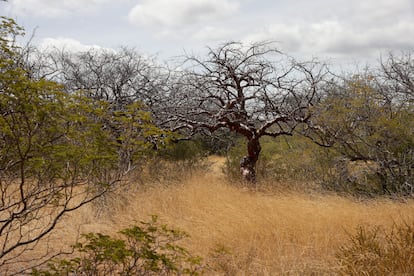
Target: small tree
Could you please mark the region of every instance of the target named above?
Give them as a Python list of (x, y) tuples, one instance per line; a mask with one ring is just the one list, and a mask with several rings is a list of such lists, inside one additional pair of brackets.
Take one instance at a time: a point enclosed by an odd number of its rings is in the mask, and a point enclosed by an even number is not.
[[(395, 79), (391, 82), (384, 82), (379, 76), (368, 75), (356, 75), (351, 78), (339, 80), (327, 89), (327, 93), (321, 102), (313, 110), (314, 114), (313, 119), (308, 123), (307, 135), (319, 144), (333, 148), (344, 157), (338, 164), (339, 182), (348, 186), (355, 192), (383, 194), (412, 195), (414, 191), (414, 118), (411, 101), (407, 98), (410, 94), (405, 90), (401, 90), (401, 86), (395, 86)], [(348, 169), (349, 162), (358, 162), (368, 168), (363, 178), (354, 177)], [(400, 93), (404, 96), (405, 100), (401, 102)]]
[(69, 260), (62, 260), (56, 259), (48, 263), (48, 269), (35, 269), (32, 274), (38, 276), (45, 275), (197, 275), (203, 270), (200, 257), (194, 256), (185, 248), (177, 244), (181, 240), (187, 237), (186, 233), (161, 224), (157, 221), (157, 217), (153, 216), (149, 222), (142, 222), (138, 225), (132, 226), (121, 231), (122, 239), (116, 239), (100, 233), (90, 233), (82, 236), (84, 241), (77, 243), (74, 248), (78, 256)]
[(247, 154), (242, 159), (240, 165), (241, 173), (244, 179), (250, 182), (255, 182), (256, 177), (255, 166), (261, 150), (260, 138), (264, 136), (276, 137), (282, 135), (292, 135), (298, 125), (307, 121), (310, 115), (308, 109), (317, 95), (318, 87), (324, 75), (323, 67), (314, 62), (300, 63), (293, 60), (272, 47), (267, 43), (254, 44), (250, 46), (231, 42), (223, 45), (217, 49), (210, 49), (207, 59), (203, 60), (195, 57), (189, 57), (184, 64), (185, 68), (179, 74), (172, 84), (167, 98), (162, 104), (158, 104), (154, 112), (163, 126), (175, 131), (186, 131), (189, 136), (197, 132), (205, 131), (212, 133), (220, 129), (225, 129), (243, 136), (247, 141)]
[[(130, 164), (122, 158), (124, 152), (138, 154), (147, 148), (150, 144), (145, 137), (157, 130), (151, 126), (149, 114), (141, 111), (139, 105), (131, 105), (120, 117), (112, 112), (107, 102), (94, 101), (78, 93), (70, 95), (62, 91), (62, 86), (44, 79), (33, 79), (31, 74), (15, 62), (19, 57), (19, 49), (14, 43), (15, 36), (21, 34), (22, 30), (12, 19), (4, 19), (0, 25), (0, 216), (0, 270), (11, 274), (24, 271), (49, 257), (49, 250), (34, 260), (21, 264), (26, 254), (51, 233), (63, 216), (100, 197), (112, 188), (130, 169)], [(113, 131), (105, 127), (104, 121), (109, 121), (112, 125), (127, 131), (115, 136)], [(11, 266), (20, 261), (18, 266)]]

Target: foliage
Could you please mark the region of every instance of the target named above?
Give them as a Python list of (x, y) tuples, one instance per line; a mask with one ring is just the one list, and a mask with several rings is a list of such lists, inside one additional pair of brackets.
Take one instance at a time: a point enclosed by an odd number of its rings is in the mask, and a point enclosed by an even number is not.
[(208, 149), (204, 142), (202, 138), (194, 137), (194, 139), (181, 141), (177, 141), (173, 143), (169, 143), (165, 148), (159, 151), (159, 156), (167, 160), (174, 161), (180, 161), (184, 160), (193, 161), (208, 155)]
[(1, 16), (0, 33), (0, 50), (2, 62), (7, 58), (15, 56), (15, 51), (19, 48), (15, 44), (16, 37), (24, 35), (24, 29), (16, 24), (16, 23), (13, 19)]
[(102, 123), (110, 132), (112, 139), (116, 140), (120, 164), (127, 171), (137, 167), (139, 165), (138, 161), (145, 160), (155, 154), (155, 150), (161, 151), (169, 145), (173, 136), (169, 133), (160, 129), (154, 125), (153, 119), (151, 113), (145, 110), (145, 106), (139, 102), (135, 102), (130, 104), (126, 104), (121, 110), (113, 110), (113, 107), (111, 103), (106, 103), (109, 105), (110, 109), (107, 114), (100, 117)]
[(204, 133), (211, 134), (220, 130), (225, 130), (237, 134), (246, 138), (246, 153), (240, 166), (244, 179), (254, 184), (256, 177), (255, 166), (261, 151), (260, 138), (264, 136), (275, 137), (285, 135), (292, 135), (296, 127), (308, 119), (307, 109), (318, 93), (318, 87), (325, 73), (324, 67), (315, 62), (300, 63), (283, 54), (268, 43), (258, 43), (246, 46), (241, 43), (230, 42), (222, 45), (216, 49), (210, 49), (206, 58), (188, 57), (181, 70), (176, 72), (176, 78), (171, 81), (169, 92), (162, 105), (158, 105), (154, 111), (162, 126), (171, 130), (184, 132), (190, 136), (196, 133)]
[[(4, 267), (16, 261), (35, 246), (53, 230), (63, 215), (97, 199), (111, 189), (132, 167), (130, 163), (146, 156), (149, 148), (152, 144), (150, 140), (161, 133), (151, 122), (151, 116), (137, 103), (129, 105), (122, 114), (113, 111), (110, 102), (93, 100), (85, 96), (83, 91), (71, 94), (65, 93), (61, 85), (43, 78), (37, 79), (19, 63), (19, 49), (14, 43), (14, 36), (22, 34), (22, 30), (12, 19), (4, 19), (0, 25), (0, 115), (0, 266)], [(22, 271), (27, 268), (23, 264)], [(48, 252), (39, 259), (47, 256)]]
[[(146, 175), (143, 175), (144, 180), (150, 183), (182, 183), (185, 177), (190, 177), (194, 172), (198, 172), (208, 169), (208, 163), (205, 158), (208, 154), (208, 150), (202, 139), (198, 139), (195, 136), (195, 139), (187, 140), (169, 140), (162, 148), (158, 148), (156, 155), (146, 160), (144, 167)], [(175, 134), (168, 136), (173, 139), (178, 136)]]
[(406, 224), (400, 225), (394, 225), (390, 232), (378, 227), (367, 227), (361, 226), (355, 235), (351, 236), (349, 242), (341, 247), (337, 254), (338, 261), (341, 267), (341, 272), (345, 275), (412, 275), (414, 272), (414, 225)]
[[(337, 160), (336, 168), (337, 180), (336, 186), (359, 193), (410, 195), (414, 192), (414, 136), (414, 114), (410, 105), (396, 109), (386, 101), (376, 86), (375, 79), (369, 76), (356, 76), (348, 80), (341, 86), (330, 87), (330, 93), (320, 104), (314, 108), (315, 115), (309, 130), (316, 130), (317, 140), (314, 135), (312, 139), (321, 141), (325, 145), (332, 146), (342, 157)], [(353, 172), (358, 171), (358, 166), (367, 172), (357, 177)], [(354, 166), (354, 170), (349, 168)]]
[[(265, 137), (261, 139), (261, 143), (263, 151), (257, 163), (256, 168), (259, 181), (273, 182), (290, 181), (312, 181), (321, 182), (321, 180), (330, 178), (332, 161), (334, 157), (334, 153), (324, 148), (319, 147), (304, 137), (297, 135), (298, 136), (273, 138)], [(235, 146), (230, 149), (228, 153), (226, 165), (224, 169), (227, 176), (232, 180), (240, 180), (239, 167), (239, 163), (244, 151), (244, 146), (242, 141), (238, 141)]]
[(96, 233), (90, 233), (83, 236), (84, 242), (77, 243), (74, 248), (80, 256), (69, 260), (57, 260), (50, 262), (45, 270), (35, 269), (32, 274), (40, 276), (55, 275), (136, 275), (197, 275), (201, 268), (201, 258), (191, 255), (186, 249), (176, 244), (188, 235), (184, 232), (170, 228), (165, 225), (159, 224), (156, 216), (153, 216), (149, 222), (142, 222), (138, 225), (132, 226), (121, 231), (122, 239), (113, 238), (107, 235)]

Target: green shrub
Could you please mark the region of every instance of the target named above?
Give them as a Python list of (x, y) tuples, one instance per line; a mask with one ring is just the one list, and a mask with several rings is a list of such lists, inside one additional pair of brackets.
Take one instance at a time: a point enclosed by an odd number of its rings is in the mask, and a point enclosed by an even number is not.
[[(326, 150), (309, 141), (306, 137), (294, 136), (292, 137), (280, 137), (276, 138), (264, 137), (260, 140), (262, 148), (260, 156), (256, 166), (257, 175), (259, 180), (264, 181), (282, 181), (287, 180), (302, 181), (306, 180), (317, 181), (328, 177), (329, 169), (331, 165), (332, 156), (328, 155)], [(239, 140), (233, 148), (231, 148), (227, 156), (227, 161), (224, 169), (227, 176), (232, 180), (240, 180), (240, 160), (245, 154), (245, 145), (243, 140)]]
[[(337, 181), (325, 183), (336, 189), (339, 188), (360, 194), (402, 196), (412, 196), (414, 192), (414, 116), (412, 102), (408, 101), (402, 105), (397, 105), (398, 100), (393, 104), (389, 98), (383, 95), (383, 88), (378, 88), (378, 80), (368, 75), (357, 75), (333, 86), (324, 99), (319, 104), (314, 106), (312, 124), (319, 126), (315, 128), (308, 128), (308, 136), (321, 144), (332, 146), (343, 157), (337, 164)], [(371, 164), (371, 170), (361, 177), (355, 177), (352, 170), (347, 170), (347, 165), (356, 165), (351, 162)]]
[[(297, 135), (292, 137), (283, 137), (273, 138), (265, 137), (261, 139), (262, 151), (256, 166), (257, 175), (259, 181), (280, 185), (299, 185), (302, 190), (304, 183), (307, 187), (320, 188), (326, 190), (358, 196), (372, 196), (384, 194), (381, 180), (378, 175), (378, 171), (380, 167), (376, 162), (370, 161), (353, 161), (339, 153), (335, 147), (329, 148), (320, 147), (305, 137)], [(226, 176), (232, 181), (241, 181), (239, 163), (245, 152), (245, 147), (243, 140), (239, 140), (229, 152), (227, 156), (227, 161), (224, 170)]]
[(33, 270), (32, 275), (40, 276), (63, 275), (197, 275), (202, 270), (201, 259), (189, 253), (187, 249), (178, 245), (177, 242), (188, 236), (184, 232), (170, 228), (165, 225), (159, 224), (156, 216), (153, 216), (149, 222), (142, 222), (138, 225), (119, 231), (123, 238), (119, 239), (99, 233), (90, 233), (82, 236), (85, 241), (77, 243), (74, 247), (77, 257), (70, 259), (56, 259), (49, 262), (46, 268)]
[(195, 138), (192, 140), (187, 140), (169, 143), (167, 146), (159, 151), (159, 156), (166, 160), (172, 161), (195, 160), (208, 155), (208, 150), (204, 144), (200, 139)]
[(208, 150), (202, 141), (197, 137), (192, 140), (185, 140), (176, 142), (168, 143), (164, 148), (159, 150), (158, 154), (150, 160), (146, 162), (146, 174), (145, 179), (151, 183), (161, 183), (182, 182), (183, 178), (191, 176), (195, 172), (206, 170), (208, 167), (208, 163), (206, 160), (206, 156), (208, 156)]
[(406, 223), (402, 225), (394, 225), (392, 229), (388, 232), (379, 227), (365, 227), (361, 226), (356, 234), (350, 237), (348, 244), (342, 246), (337, 254), (338, 261), (341, 267), (341, 272), (345, 275), (414, 275), (414, 224), (410, 225)]

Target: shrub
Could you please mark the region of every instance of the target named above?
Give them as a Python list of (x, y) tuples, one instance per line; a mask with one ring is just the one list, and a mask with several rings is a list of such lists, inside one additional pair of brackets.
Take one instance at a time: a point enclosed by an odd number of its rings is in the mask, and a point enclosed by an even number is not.
[(166, 160), (172, 161), (195, 160), (208, 155), (208, 150), (201, 140), (196, 138), (193, 139), (175, 142), (170, 143), (165, 147), (159, 151), (159, 156)]
[[(31, 251), (48, 237), (55, 229), (65, 215), (101, 198), (117, 186), (133, 168), (132, 161), (145, 159), (151, 145), (148, 141), (151, 136), (164, 134), (152, 122), (150, 114), (138, 103), (128, 105), (122, 116), (114, 114), (111, 102), (88, 98), (86, 91), (65, 93), (63, 86), (46, 78), (37, 78), (36, 66), (28, 66), (27, 61), (33, 59), (25, 53), (32, 47), (20, 48), (16, 39), (24, 34), (23, 30), (13, 19), (0, 17), (0, 196), (0, 271), (8, 270), (10, 274), (17, 274), (26, 270), (55, 254), (54, 249), (50, 248), (35, 260), (31, 256)], [(115, 127), (120, 131), (112, 131)]]
[(341, 272), (346, 275), (414, 275), (414, 224), (405, 224), (401, 225), (394, 225), (389, 232), (379, 227), (367, 227), (361, 226), (355, 235), (351, 236), (348, 243), (340, 248), (337, 255), (341, 268)]
[[(383, 87), (378, 87), (378, 80), (368, 75), (362, 76), (358, 75), (332, 86), (323, 101), (314, 107), (314, 116), (310, 124), (308, 136), (320, 144), (331, 146), (342, 155), (342, 162), (337, 162), (337, 170), (338, 180), (327, 184), (333, 186), (342, 187), (353, 192), (376, 195), (411, 196), (414, 192), (414, 121), (413, 104), (408, 101), (402, 105), (398, 105), (383, 95)], [(372, 166), (363, 177), (354, 177), (351, 171), (344, 169), (351, 162), (365, 163)]]
[(119, 239), (99, 233), (91, 233), (83, 235), (84, 241), (76, 244), (74, 248), (78, 256), (68, 260), (66, 259), (54, 260), (48, 263), (47, 268), (33, 270), (32, 275), (42, 276), (55, 275), (176, 275), (197, 275), (202, 268), (200, 258), (189, 253), (187, 249), (178, 245), (177, 242), (188, 236), (184, 232), (170, 228), (165, 225), (159, 224), (156, 216), (153, 216), (149, 222), (141, 222), (140, 225), (136, 225), (120, 231), (123, 239)]
[[(327, 155), (326, 150), (314, 144), (304, 137), (298, 136), (284, 137), (273, 138), (265, 137), (261, 139), (262, 150), (256, 166), (257, 175), (259, 180), (264, 181), (275, 181), (290, 180), (299, 181), (318, 180), (328, 177), (329, 168), (332, 157)], [(232, 180), (240, 180), (239, 161), (245, 154), (245, 146), (243, 141), (238, 141), (235, 146), (231, 148), (227, 156), (227, 161), (224, 169), (227, 176)]]

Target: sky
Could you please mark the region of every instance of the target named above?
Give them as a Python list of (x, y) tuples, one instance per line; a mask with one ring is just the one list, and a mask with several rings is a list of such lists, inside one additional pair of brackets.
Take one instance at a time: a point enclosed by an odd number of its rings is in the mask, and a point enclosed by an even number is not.
[(375, 62), (391, 51), (396, 52), (414, 50), (414, 0), (117, 0), (8, 0), (8, 2), (0, 1), (0, 15), (13, 18), (30, 34), (34, 33), (33, 43), (41, 48), (62, 47), (77, 51), (85, 51), (92, 47), (116, 49), (123, 46), (133, 48), (145, 55), (158, 55), (162, 60), (186, 54), (203, 55), (208, 46), (214, 48), (226, 42), (237, 41), (248, 43), (259, 41), (272, 41), (277, 48), (290, 55), (303, 59), (310, 59), (316, 57), (329, 63), (354, 63), (363, 64)]

